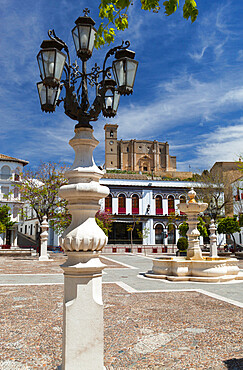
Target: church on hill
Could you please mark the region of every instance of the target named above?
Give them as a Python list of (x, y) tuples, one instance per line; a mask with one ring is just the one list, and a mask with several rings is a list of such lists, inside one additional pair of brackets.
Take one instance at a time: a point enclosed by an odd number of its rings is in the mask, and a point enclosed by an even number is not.
[(163, 143), (156, 140), (152, 141), (144, 140), (137, 140), (133, 139), (129, 140), (118, 140), (117, 137), (118, 124), (107, 124), (104, 126), (105, 134), (105, 166), (106, 170), (111, 170), (118, 169), (128, 171), (133, 171), (139, 173), (152, 173), (159, 176), (179, 177), (184, 178), (192, 176), (191, 172), (177, 172), (176, 167), (176, 157), (169, 154), (169, 145), (167, 142)]

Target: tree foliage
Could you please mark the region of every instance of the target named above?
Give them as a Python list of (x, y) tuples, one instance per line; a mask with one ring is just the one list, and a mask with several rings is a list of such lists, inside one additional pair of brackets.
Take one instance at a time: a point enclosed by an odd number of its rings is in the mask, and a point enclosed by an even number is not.
[(11, 216), (9, 212), (11, 210), (9, 206), (5, 205), (1, 206), (0, 207), (0, 233), (3, 233), (10, 228), (16, 223), (12, 221), (11, 220)]
[[(103, 20), (100, 25), (97, 32), (95, 43), (95, 47), (98, 48), (106, 43), (111, 44), (109, 43), (113, 42), (116, 35), (116, 31), (123, 31), (129, 26), (128, 11), (129, 7), (133, 5), (133, 0), (101, 0), (99, 7), (99, 17)], [(190, 18), (192, 23), (197, 19), (198, 13), (197, 5), (195, 0), (184, 0), (183, 11), (183, 17), (188, 20)], [(156, 0), (140, 0), (141, 5), (141, 9), (147, 11), (152, 11), (157, 14), (160, 10), (162, 1)], [(166, 16), (169, 16), (176, 12), (180, 4), (180, 0), (168, 0), (163, 2), (163, 8)]]
[[(208, 236), (208, 232), (207, 230), (206, 223), (203, 219), (203, 218), (199, 216), (198, 219), (199, 223), (198, 221), (197, 227), (198, 231), (199, 231), (201, 236), (206, 237)], [(185, 220), (183, 223), (179, 225), (179, 232), (182, 237), (186, 237), (187, 233), (188, 229), (189, 231), (189, 226), (187, 222)]]
[(104, 211), (98, 211), (95, 216), (96, 222), (101, 229), (103, 230), (106, 235), (107, 237), (110, 230), (111, 231), (112, 222), (113, 222), (112, 218), (110, 214)]
[(239, 223), (236, 217), (227, 217), (222, 219), (221, 219), (218, 224), (217, 229), (218, 233), (226, 234), (230, 234), (233, 240), (234, 244), (234, 250), (235, 252), (236, 248), (235, 238), (233, 234), (241, 231)]
[(18, 184), (22, 200), (30, 205), (31, 208), (33, 208), (40, 223), (42, 223), (44, 215), (46, 215), (48, 220), (55, 219), (60, 211), (66, 208), (67, 202), (64, 200), (59, 198), (58, 193), (59, 188), (63, 185), (67, 184), (67, 180), (64, 176), (65, 167), (50, 162), (48, 163), (43, 163), (38, 167), (36, 171), (28, 171), (22, 174), (22, 183)]
[(210, 218), (217, 219), (225, 213), (225, 209), (230, 209), (232, 206), (232, 199), (231, 178), (230, 174), (220, 172), (220, 171), (210, 171), (205, 170), (200, 177), (201, 187), (197, 189), (197, 197), (204, 202), (208, 203), (208, 207), (206, 211)]
[(188, 241), (186, 237), (182, 237), (178, 239), (177, 244), (177, 248), (181, 251), (186, 251), (188, 247)]

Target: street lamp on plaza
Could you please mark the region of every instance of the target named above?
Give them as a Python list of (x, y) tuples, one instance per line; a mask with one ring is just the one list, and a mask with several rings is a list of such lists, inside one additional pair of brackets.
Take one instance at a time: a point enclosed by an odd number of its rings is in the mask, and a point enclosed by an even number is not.
[[(103, 172), (95, 165), (93, 158), (93, 150), (99, 144), (93, 135), (93, 129), (90, 123), (96, 121), (102, 111), (104, 117), (112, 117), (116, 115), (121, 95), (128, 95), (132, 93), (138, 62), (134, 60), (135, 53), (127, 49), (131, 45), (129, 41), (110, 49), (105, 56), (102, 69), (96, 64), (87, 72), (87, 60), (91, 58), (93, 51), (96, 31), (94, 27), (95, 23), (93, 19), (88, 16), (89, 11), (85, 8), (84, 16), (78, 18), (72, 32), (73, 39), (77, 55), (81, 62), (81, 69), (76, 62), (72, 64), (68, 47), (56, 34), (54, 30), (48, 31), (49, 39), (42, 42), (40, 51), (37, 56), (41, 79), (37, 85), (42, 111), (47, 112), (54, 112), (56, 107), (63, 102), (65, 114), (76, 122), (75, 129), (75, 136), (69, 142), (75, 152), (75, 159), (73, 165), (65, 174), (68, 180), (68, 184), (61, 187), (58, 194), (68, 201), (68, 208), (72, 216), (72, 222), (60, 239), (60, 243), (68, 257), (62, 268), (64, 273), (63, 347), (62, 370), (90, 369), (103, 370), (104, 366), (103, 357), (103, 314), (102, 291), (102, 271), (104, 267), (99, 258), (100, 252), (107, 243), (107, 237), (97, 224), (94, 217), (100, 207), (99, 200), (109, 195), (109, 188), (99, 185), (99, 179), (103, 176)], [(88, 86), (95, 88), (95, 97), (93, 102), (89, 103)], [(108, 58), (115, 56), (112, 65), (107, 66)]]
[[(114, 117), (117, 111), (120, 95), (128, 95), (132, 93), (137, 69), (138, 62), (134, 60), (135, 53), (127, 49), (131, 43), (128, 41), (119, 46), (113, 48), (108, 51), (105, 57), (102, 70), (96, 63), (88, 74), (87, 69), (86, 62), (92, 55), (94, 44), (96, 31), (94, 27), (95, 23), (93, 19), (88, 16), (88, 11), (86, 8), (84, 16), (78, 18), (72, 32), (76, 53), (82, 64), (81, 70), (76, 62), (72, 65), (68, 46), (58, 37), (57, 37), (54, 30), (49, 30), (48, 34), (51, 40), (44, 40), (41, 45), (41, 49), (37, 57), (41, 80), (37, 85), (42, 110), (46, 112), (54, 112), (57, 105), (63, 102), (66, 115), (82, 124), (87, 124), (92, 121), (96, 121), (101, 111), (105, 117)], [(88, 91), (88, 83), (92, 87), (96, 87), (96, 95), (93, 104), (89, 104)], [(112, 66), (106, 66), (107, 59), (115, 54), (115, 57)], [(59, 98), (61, 91), (65, 87), (65, 97)]]

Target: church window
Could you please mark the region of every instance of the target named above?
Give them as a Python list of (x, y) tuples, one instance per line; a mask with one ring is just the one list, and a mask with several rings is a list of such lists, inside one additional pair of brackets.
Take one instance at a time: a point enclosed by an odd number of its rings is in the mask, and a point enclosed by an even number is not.
[(112, 147), (111, 149), (111, 153), (113, 151)]
[(105, 212), (110, 213), (111, 215), (112, 211), (112, 197), (110, 193), (105, 199)]
[(110, 133), (110, 137), (113, 137), (114, 135), (113, 130), (111, 130)]
[(112, 160), (111, 162), (111, 166), (113, 164)]
[(132, 197), (132, 214), (139, 214), (139, 198), (137, 194), (133, 194)]
[(129, 147), (127, 147), (127, 152), (129, 152)]
[(118, 214), (126, 214), (126, 198), (124, 194), (120, 194), (118, 197)]
[(162, 201), (162, 197), (159, 195), (157, 195), (155, 199), (156, 207), (156, 215), (163, 215)]

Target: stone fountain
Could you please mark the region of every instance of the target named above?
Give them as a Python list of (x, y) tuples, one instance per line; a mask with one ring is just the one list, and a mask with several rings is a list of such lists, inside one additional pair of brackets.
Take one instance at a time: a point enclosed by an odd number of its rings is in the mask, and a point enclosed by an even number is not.
[(188, 239), (187, 257), (165, 257), (153, 259), (153, 266), (152, 271), (148, 271), (144, 276), (160, 279), (166, 279), (172, 281), (186, 281), (209, 282), (223, 282), (233, 280), (239, 280), (243, 279), (243, 274), (239, 272), (238, 261), (236, 258), (222, 257), (217, 257), (217, 248), (215, 249), (215, 231), (216, 229), (213, 221), (210, 226), (211, 231), (210, 256), (203, 256), (199, 243), (199, 238), (200, 234), (197, 228), (198, 218), (199, 214), (207, 209), (208, 205), (207, 203), (199, 203), (195, 201), (196, 193), (193, 188), (189, 191), (188, 195), (190, 199), (188, 203), (182, 203), (177, 206), (181, 212), (187, 213), (189, 229), (187, 233)]

